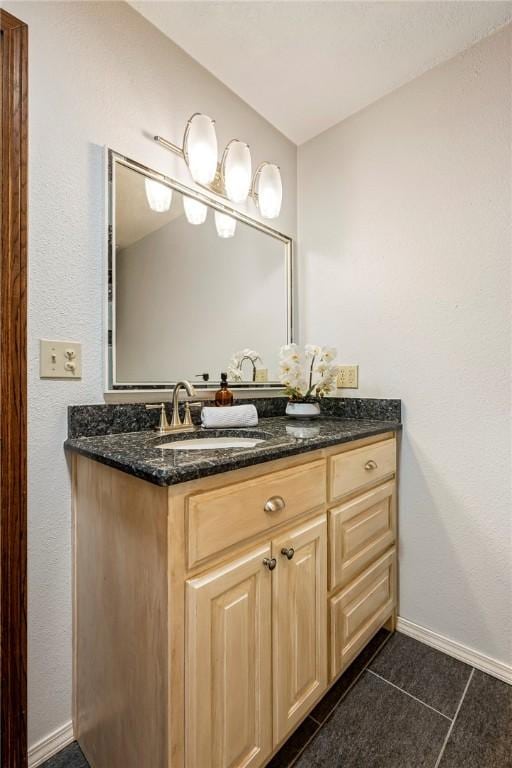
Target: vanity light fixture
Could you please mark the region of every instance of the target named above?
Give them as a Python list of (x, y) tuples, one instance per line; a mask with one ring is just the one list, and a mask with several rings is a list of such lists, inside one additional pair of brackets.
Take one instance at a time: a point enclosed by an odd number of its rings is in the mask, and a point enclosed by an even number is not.
[(152, 210), (158, 213), (163, 213), (170, 210), (172, 199), (172, 189), (164, 184), (153, 179), (145, 178), (145, 187), (146, 197), (149, 205)]
[(251, 188), (252, 170), (252, 164), (250, 150), (247, 144), (236, 139), (232, 139), (228, 144), (224, 152), (221, 164), (221, 176), (224, 180), (225, 191), (228, 198), (233, 202), (242, 202), (246, 200), (249, 194)]
[(214, 215), (215, 217), (215, 223), (218, 236), (222, 238), (230, 238), (234, 236), (236, 228), (236, 219), (228, 215), (216, 210)]
[(195, 199), (184, 195), (183, 198), (184, 209), (187, 220), (190, 224), (197, 225), (204, 223), (207, 217), (208, 209), (206, 205)]
[(276, 164), (268, 162), (260, 163), (252, 179), (252, 164), (249, 146), (244, 142), (233, 138), (226, 146), (220, 164), (217, 160), (218, 148), (214, 119), (201, 113), (195, 113), (187, 122), (181, 147), (160, 136), (154, 136), (154, 140), (167, 149), (183, 158), (187, 164), (193, 179), (197, 184), (217, 195), (236, 203), (244, 202), (249, 196), (253, 199), (263, 218), (278, 218), (281, 208), (283, 191), (280, 170)]
[(184, 135), (182, 153), (191, 173), (192, 177), (198, 184), (205, 185), (211, 184), (214, 180), (217, 172), (217, 164), (218, 148), (215, 123), (209, 116), (200, 113), (196, 113), (188, 120)]
[(282, 203), (282, 181), (279, 167), (275, 164), (267, 162), (263, 162), (257, 169), (254, 178), (251, 192), (262, 216), (269, 219), (277, 218), (280, 212)]

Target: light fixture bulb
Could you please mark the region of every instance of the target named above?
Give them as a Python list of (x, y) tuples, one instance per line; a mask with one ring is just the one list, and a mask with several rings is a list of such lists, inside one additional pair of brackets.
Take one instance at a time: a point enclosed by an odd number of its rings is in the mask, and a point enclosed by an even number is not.
[(215, 123), (209, 116), (197, 113), (190, 119), (185, 137), (184, 150), (191, 175), (195, 182), (205, 185), (210, 184), (214, 181), (217, 170), (217, 161), (218, 149)]
[(246, 143), (236, 140), (232, 140), (228, 145), (225, 152), (223, 164), (224, 184), (227, 196), (232, 202), (242, 202), (246, 200), (250, 190), (252, 175), (252, 164), (250, 150)]
[(184, 195), (183, 200), (185, 213), (188, 223), (195, 225), (199, 225), (205, 222), (207, 215), (208, 209), (206, 205), (195, 199)]
[(163, 213), (170, 210), (172, 199), (172, 189), (161, 182), (149, 178), (145, 178), (145, 190), (148, 203), (150, 208), (157, 213)]
[(215, 223), (218, 236), (222, 238), (230, 238), (234, 236), (236, 228), (236, 221), (233, 217), (216, 210), (215, 213)]
[(260, 213), (264, 218), (273, 219), (278, 217), (281, 209), (282, 201), (282, 183), (280, 171), (277, 165), (270, 163), (263, 163), (257, 172), (256, 187), (257, 202)]

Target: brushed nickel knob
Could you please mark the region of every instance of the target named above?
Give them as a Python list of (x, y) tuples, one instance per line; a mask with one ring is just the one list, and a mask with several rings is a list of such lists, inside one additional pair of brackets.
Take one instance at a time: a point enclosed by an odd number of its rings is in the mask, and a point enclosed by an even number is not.
[(284, 499), (280, 496), (273, 496), (266, 501), (264, 507), (264, 511), (270, 513), (275, 513), (281, 511), (285, 508), (285, 503)]
[(378, 465), (377, 464), (374, 460), (370, 460), (364, 465), (365, 470), (371, 470), (376, 469)]
[(263, 563), (270, 571), (274, 570), (276, 568), (277, 562), (276, 558), (264, 558)]
[(293, 547), (289, 547), (291, 548), (282, 548), (281, 550), (281, 554), (287, 557), (288, 560), (292, 560), (293, 557), (295, 553), (295, 551)]

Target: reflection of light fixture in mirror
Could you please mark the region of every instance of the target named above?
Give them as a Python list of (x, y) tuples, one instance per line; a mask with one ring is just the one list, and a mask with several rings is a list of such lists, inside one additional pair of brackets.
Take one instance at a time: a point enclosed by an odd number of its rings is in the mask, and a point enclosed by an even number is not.
[(222, 238), (229, 238), (234, 236), (236, 228), (236, 220), (232, 217), (228, 215), (216, 210), (215, 213), (215, 223), (218, 235)]
[(228, 198), (234, 202), (242, 202), (246, 200), (250, 191), (252, 175), (252, 166), (250, 150), (247, 144), (236, 139), (232, 139), (225, 149), (221, 165), (221, 174), (224, 181), (225, 191)]
[(153, 179), (145, 178), (145, 190), (148, 203), (151, 209), (156, 212), (161, 213), (169, 211), (172, 200), (172, 189), (169, 187)]
[(183, 154), (190, 170), (192, 177), (197, 183), (205, 185), (210, 184), (214, 181), (217, 170), (217, 161), (218, 149), (215, 122), (207, 115), (196, 113), (188, 120), (183, 142)]
[(205, 222), (207, 215), (208, 209), (206, 205), (195, 199), (187, 196), (183, 196), (184, 209), (187, 220), (190, 224), (199, 225)]
[(254, 177), (252, 192), (260, 212), (264, 218), (272, 219), (278, 217), (281, 209), (282, 199), (282, 184), (280, 170), (278, 166), (268, 162), (263, 162), (258, 168)]

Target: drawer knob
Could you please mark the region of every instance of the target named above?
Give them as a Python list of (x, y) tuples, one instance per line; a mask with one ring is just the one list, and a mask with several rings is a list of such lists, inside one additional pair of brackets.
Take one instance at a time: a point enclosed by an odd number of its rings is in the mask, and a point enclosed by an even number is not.
[(285, 508), (285, 503), (284, 499), (280, 496), (273, 496), (266, 501), (264, 507), (264, 511), (270, 513), (275, 513), (281, 511)]
[(281, 550), (281, 554), (287, 557), (288, 560), (292, 560), (293, 557), (295, 553), (295, 551), (293, 547), (289, 547), (291, 548), (282, 548)]
[(270, 571), (274, 570), (276, 568), (277, 562), (276, 558), (264, 558), (263, 563)]
[(367, 470), (372, 470), (376, 469), (378, 465), (377, 464), (374, 460), (368, 460), (364, 467), (366, 471)]

